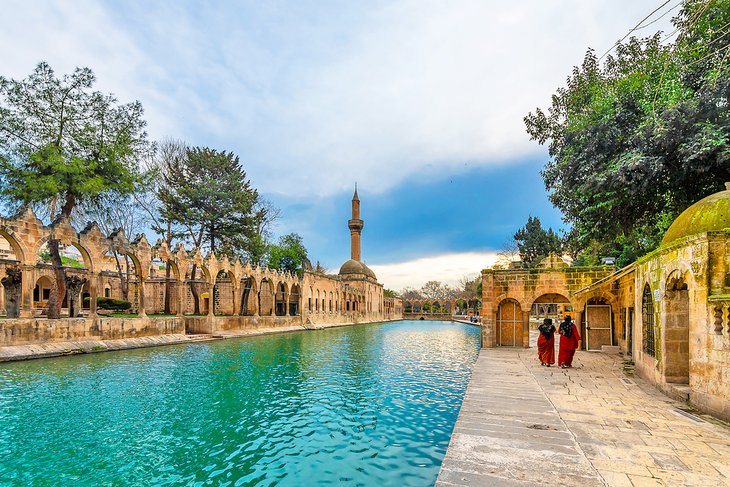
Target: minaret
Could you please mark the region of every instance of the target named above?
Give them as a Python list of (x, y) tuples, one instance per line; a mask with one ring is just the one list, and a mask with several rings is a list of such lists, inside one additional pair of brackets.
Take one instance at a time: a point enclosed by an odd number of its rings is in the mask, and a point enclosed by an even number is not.
[(361, 236), (361, 232), (364, 226), (364, 222), (360, 218), (360, 202), (357, 191), (357, 186), (355, 186), (355, 190), (352, 202), (352, 218), (347, 222), (351, 233), (351, 259), (359, 262), (361, 259), (361, 246), (360, 242)]

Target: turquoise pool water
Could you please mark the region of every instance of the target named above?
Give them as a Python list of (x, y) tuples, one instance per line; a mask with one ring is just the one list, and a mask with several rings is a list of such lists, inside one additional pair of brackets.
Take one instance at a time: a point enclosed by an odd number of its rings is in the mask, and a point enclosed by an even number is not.
[(405, 321), (203, 343), (25, 362), (0, 364), (0, 485), (306, 485), (425, 486), (435, 482), (478, 351), (479, 329), (456, 323)]

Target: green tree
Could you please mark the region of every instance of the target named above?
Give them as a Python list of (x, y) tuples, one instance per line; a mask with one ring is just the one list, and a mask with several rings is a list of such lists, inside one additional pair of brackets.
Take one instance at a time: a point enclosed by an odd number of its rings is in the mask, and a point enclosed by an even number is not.
[(384, 289), (383, 291), (384, 297), (387, 297), (394, 298), (398, 297), (396, 292), (390, 289)]
[(214, 149), (197, 147), (187, 149), (185, 157), (167, 161), (163, 175), (164, 183), (159, 195), (169, 219), (183, 226), (191, 243), (196, 247), (232, 257), (242, 257), (245, 253), (248, 241), (255, 234), (256, 224), (256, 216), (254, 209), (258, 199), (258, 192), (252, 188), (238, 157), (230, 152), (220, 152)]
[(307, 251), (303, 244), (302, 237), (295, 233), (291, 233), (280, 237), (278, 244), (271, 245), (269, 249), (268, 260), (268, 267), (275, 269), (296, 273), (301, 276), (303, 267), (308, 263), (307, 255)]
[(618, 45), (602, 64), (592, 50), (588, 51), (581, 66), (573, 69), (566, 86), (558, 89), (547, 112), (539, 109), (525, 117), (527, 131), (533, 139), (548, 146), (551, 159), (541, 172), (551, 200), (573, 227), (569, 235), (572, 248), (584, 248), (597, 240), (603, 250), (617, 256), (619, 264), (625, 264), (658, 245), (669, 224), (691, 203), (722, 188), (722, 183), (730, 178), (730, 108), (727, 102), (730, 89), (727, 27), (730, 23), (730, 0), (691, 0), (686, 2), (674, 22), (680, 33), (676, 43), (665, 44), (660, 33), (645, 39), (632, 38)]
[[(196, 248), (235, 258), (245, 256), (248, 245), (256, 235), (256, 214), (254, 210), (259, 194), (251, 186), (237, 156), (230, 152), (219, 152), (212, 148), (187, 148), (184, 157), (171, 157), (163, 161), (162, 182), (157, 195), (162, 203), (164, 219), (181, 226), (188, 241)], [(192, 265), (190, 286), (196, 315), (200, 311), (197, 289), (194, 283), (198, 266)]]
[(521, 228), (515, 233), (514, 238), (522, 261), (529, 267), (534, 267), (538, 265), (542, 259), (552, 252), (557, 254), (561, 253), (562, 248), (560, 239), (551, 228), (544, 230), (538, 217), (529, 216), (525, 227)]
[[(42, 204), (48, 207), (51, 221), (59, 216), (70, 220), (76, 208), (100, 200), (111, 193), (125, 195), (132, 192), (136, 178), (138, 159), (149, 148), (141, 103), (119, 104), (115, 97), (91, 90), (96, 78), (89, 68), (77, 68), (72, 74), (57, 78), (48, 63), (40, 63), (26, 80), (16, 80), (0, 77), (0, 193), (14, 204)], [(58, 240), (51, 239), (48, 244), (55, 273), (55, 292), (50, 295), (48, 318), (59, 318), (60, 304), (66, 289)]]

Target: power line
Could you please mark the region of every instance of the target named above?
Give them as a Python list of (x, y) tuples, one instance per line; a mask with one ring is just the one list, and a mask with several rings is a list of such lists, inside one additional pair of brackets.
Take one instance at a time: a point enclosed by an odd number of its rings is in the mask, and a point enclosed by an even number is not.
[(625, 36), (618, 41), (602, 55), (599, 57), (598, 61), (600, 61), (610, 52), (628, 37), (635, 31), (641, 27), (643, 23), (668, 4), (673, 0), (667, 0), (655, 9), (634, 26)]

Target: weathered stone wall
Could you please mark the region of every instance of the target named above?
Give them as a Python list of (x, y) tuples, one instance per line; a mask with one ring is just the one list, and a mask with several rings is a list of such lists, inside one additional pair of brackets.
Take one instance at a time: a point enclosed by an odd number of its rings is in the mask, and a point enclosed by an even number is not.
[[(486, 269), (482, 271), (482, 347), (497, 347), (497, 314), (501, 303), (514, 302), (518, 307), (522, 328), (519, 339), (523, 347), (529, 347), (529, 318), (532, 305), (544, 296), (553, 297), (569, 303), (575, 311), (575, 320), (580, 327), (582, 323), (582, 310), (591, 299), (599, 298), (615, 301), (615, 295), (605, 296), (603, 290), (596, 293), (580, 293), (581, 290), (611, 275), (616, 269), (608, 266), (573, 268), (563, 263), (560, 267), (529, 269)], [(550, 265), (557, 265), (552, 260)]]
[(655, 327), (655, 356), (646, 352), (643, 337), (646, 330), (642, 314), (637, 314), (634, 332), (633, 349), (637, 370), (643, 376), (662, 386), (670, 384), (688, 384), (690, 389), (690, 401), (699, 408), (721, 418), (730, 419), (730, 318), (728, 310), (730, 303), (729, 261), (730, 255), (730, 233), (714, 232), (683, 239), (658, 250), (639, 261), (636, 274), (635, 306), (641, 306), (644, 288), (648, 287), (652, 292)]
[(32, 318), (9, 319), (0, 321), (0, 346), (9, 346), (27, 344), (92, 339), (112, 339), (184, 333), (185, 328), (182, 319), (174, 317), (152, 319), (144, 316), (143, 318), (68, 318), (55, 320)]

